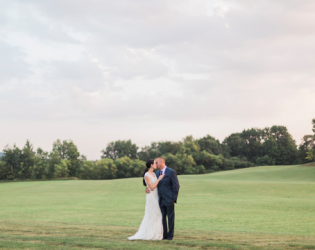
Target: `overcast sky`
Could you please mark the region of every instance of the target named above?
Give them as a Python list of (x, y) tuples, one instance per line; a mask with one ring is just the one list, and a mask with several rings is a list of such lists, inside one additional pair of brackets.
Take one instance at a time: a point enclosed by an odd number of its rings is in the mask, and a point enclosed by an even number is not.
[(46, 0), (0, 0), (0, 152), (6, 144), (23, 147), (27, 138), (37, 147), (50, 151), (56, 139), (72, 139), (81, 153), (92, 159), (99, 159), (103, 148), (111, 141), (130, 139), (140, 147), (155, 141), (169, 140), (177, 141), (188, 135), (199, 138), (209, 134), (222, 141), (228, 135), (248, 128), (285, 125), (299, 145), (303, 135), (312, 133), (311, 121), (315, 116), (315, 0), (309, 0), (155, 0)]

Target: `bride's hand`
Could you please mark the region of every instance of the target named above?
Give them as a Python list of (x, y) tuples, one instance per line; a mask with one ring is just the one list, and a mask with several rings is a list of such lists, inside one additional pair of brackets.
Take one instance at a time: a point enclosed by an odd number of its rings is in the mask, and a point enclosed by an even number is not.
[(163, 178), (165, 174), (161, 174), (163, 175), (160, 175), (158, 179), (159, 181)]

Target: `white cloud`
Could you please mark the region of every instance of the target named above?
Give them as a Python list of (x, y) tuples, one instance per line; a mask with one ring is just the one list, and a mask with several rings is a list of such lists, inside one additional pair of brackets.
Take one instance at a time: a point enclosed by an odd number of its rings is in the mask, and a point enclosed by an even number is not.
[(178, 140), (189, 134), (199, 137), (210, 134), (222, 140), (225, 136), (245, 128), (271, 126), (275, 124), (286, 125), (298, 143), (303, 134), (311, 133), (310, 120), (314, 118), (315, 92), (313, 66), (315, 62), (314, 53), (315, 31), (315, 3), (310, 0), (295, 1), (287, 0), (272, 1), (226, 0), (130, 1), (63, 0), (49, 1), (25, 0), (0, 1), (0, 107), (2, 119), (0, 125), (2, 144), (17, 142), (21, 147), (27, 137), (37, 146), (42, 146), (49, 150), (53, 141), (58, 138), (74, 140), (89, 158), (98, 158), (101, 150), (111, 140), (130, 138), (141, 146), (156, 140)]

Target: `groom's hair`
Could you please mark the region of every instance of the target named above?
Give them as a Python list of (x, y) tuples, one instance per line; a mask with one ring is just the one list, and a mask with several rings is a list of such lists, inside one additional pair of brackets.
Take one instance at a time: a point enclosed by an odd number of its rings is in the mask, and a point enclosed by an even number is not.
[(158, 159), (162, 160), (165, 165), (165, 159), (161, 156), (156, 159)]

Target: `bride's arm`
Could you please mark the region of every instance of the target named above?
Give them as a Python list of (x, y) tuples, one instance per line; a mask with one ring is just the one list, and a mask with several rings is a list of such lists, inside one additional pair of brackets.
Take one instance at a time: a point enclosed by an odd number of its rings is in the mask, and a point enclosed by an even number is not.
[(151, 183), (151, 179), (147, 174), (145, 177), (146, 182), (150, 190), (153, 191), (157, 186), (159, 182), (164, 176), (164, 174), (162, 175), (160, 175), (157, 181), (153, 184)]

